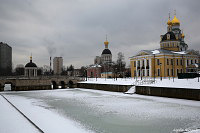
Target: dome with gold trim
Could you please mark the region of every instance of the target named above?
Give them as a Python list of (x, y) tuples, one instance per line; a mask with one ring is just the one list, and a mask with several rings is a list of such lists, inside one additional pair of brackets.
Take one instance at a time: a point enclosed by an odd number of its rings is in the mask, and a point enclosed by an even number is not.
[(175, 15), (172, 21), (171, 21), (173, 25), (180, 25), (180, 22), (176, 16), (177, 15)]
[(36, 64), (32, 62), (32, 55), (30, 58), (30, 62), (25, 65), (25, 67), (37, 67), (37, 65)]
[(103, 43), (106, 45), (110, 44), (109, 43), (107, 40)]
[(172, 25), (172, 22), (169, 18), (167, 24), (170, 25)]

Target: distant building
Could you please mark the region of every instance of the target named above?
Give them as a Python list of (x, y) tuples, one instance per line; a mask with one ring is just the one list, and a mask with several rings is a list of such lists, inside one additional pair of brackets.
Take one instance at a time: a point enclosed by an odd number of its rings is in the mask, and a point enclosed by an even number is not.
[(25, 65), (25, 72), (24, 72), (26, 77), (36, 77), (37, 75), (37, 69), (38, 69), (36, 64), (32, 62), (32, 55), (30, 58), (30, 62)]
[(0, 43), (0, 76), (4, 76), (11, 75), (12, 71), (12, 49), (8, 44), (1, 42)]
[(132, 77), (140, 77), (142, 80), (142, 77), (177, 77), (179, 72), (180, 73), (193, 72), (197, 71), (197, 65), (194, 65), (199, 63), (199, 52), (194, 50), (188, 50), (188, 46), (185, 42), (184, 40), (185, 36), (183, 32), (183, 31), (180, 30), (180, 22), (177, 18), (175, 13), (173, 20), (168, 19), (167, 25), (167, 33), (163, 35), (161, 35), (160, 45), (160, 49), (150, 50), (144, 50), (140, 51), (137, 55), (131, 57), (130, 59), (131, 69), (131, 73)]
[(21, 76), (25, 75), (24, 72), (25, 72), (25, 68), (23, 64), (18, 64), (15, 69), (15, 75)]
[(54, 74), (58, 75), (62, 73), (63, 65), (63, 58), (61, 57), (54, 57), (53, 62), (53, 68)]
[(101, 73), (102, 69), (101, 71), (101, 65), (92, 65), (88, 67), (87, 70), (87, 77), (92, 78), (101, 78)]
[(114, 78), (115, 76), (113, 72), (105, 72), (101, 73), (101, 78)]

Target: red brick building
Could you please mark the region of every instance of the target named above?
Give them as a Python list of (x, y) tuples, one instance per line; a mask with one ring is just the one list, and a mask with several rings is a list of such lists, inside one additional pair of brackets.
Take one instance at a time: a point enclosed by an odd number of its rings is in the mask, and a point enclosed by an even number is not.
[(87, 68), (87, 77), (92, 78), (101, 78), (101, 66), (99, 65), (93, 65)]

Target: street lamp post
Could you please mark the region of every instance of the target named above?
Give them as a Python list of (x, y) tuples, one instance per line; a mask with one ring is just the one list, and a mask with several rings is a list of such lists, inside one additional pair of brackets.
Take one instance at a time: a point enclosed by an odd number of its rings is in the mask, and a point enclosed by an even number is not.
[(154, 56), (154, 84), (155, 82), (155, 54), (153, 54)]
[(96, 66), (96, 82), (97, 80), (97, 64)]
[(162, 82), (162, 72), (161, 67), (162, 63), (158, 64), (160, 65), (160, 79)]
[(87, 80), (87, 67), (85, 70), (86, 82)]

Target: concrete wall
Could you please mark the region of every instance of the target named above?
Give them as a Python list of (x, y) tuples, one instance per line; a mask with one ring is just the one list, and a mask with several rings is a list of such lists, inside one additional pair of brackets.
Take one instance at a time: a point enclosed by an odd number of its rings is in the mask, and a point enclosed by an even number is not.
[(200, 89), (194, 89), (178, 88), (173, 88), (161, 87), (145, 86), (136, 86), (136, 94), (148, 95), (153, 96), (158, 96), (162, 97), (177, 98), (183, 99), (196, 100), (200, 100)]
[(77, 87), (80, 88), (94, 89), (97, 90), (111, 91), (114, 92), (125, 92), (129, 90), (132, 86), (130, 85), (120, 85), (106, 84), (98, 84), (84, 83), (77, 83)]
[(39, 77), (29, 78), (25, 77), (27, 78), (16, 78), (0, 79), (0, 91), (4, 91), (4, 86), (7, 82), (7, 84), (11, 84), (11, 90), (14, 91), (37, 90), (43, 90), (52, 89), (52, 83), (54, 83), (53, 85), (53, 89), (58, 89), (58, 86), (62, 86), (62, 88), (73, 87), (71, 88), (76, 87), (76, 85), (79, 80), (81, 81), (81, 79), (68, 78), (60, 77), (48, 77), (50, 78), (42, 77), (43, 78)]

